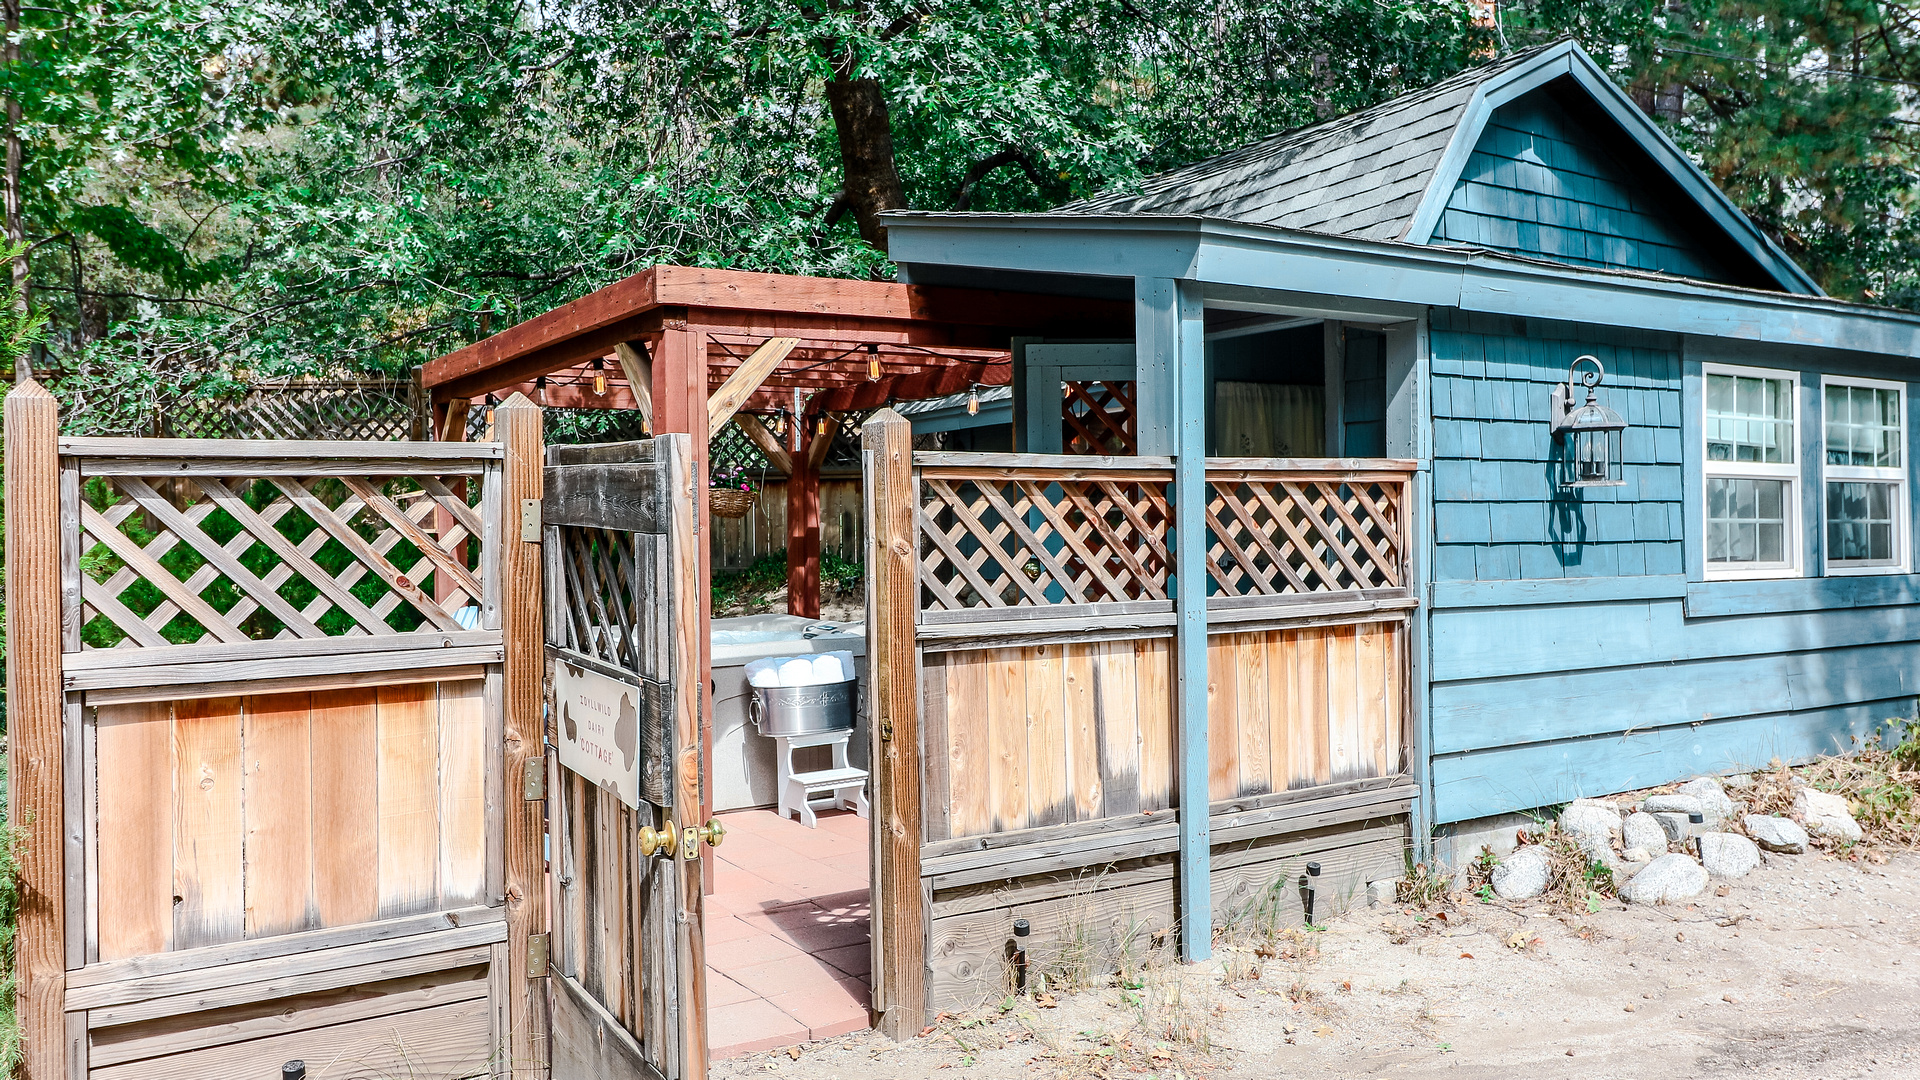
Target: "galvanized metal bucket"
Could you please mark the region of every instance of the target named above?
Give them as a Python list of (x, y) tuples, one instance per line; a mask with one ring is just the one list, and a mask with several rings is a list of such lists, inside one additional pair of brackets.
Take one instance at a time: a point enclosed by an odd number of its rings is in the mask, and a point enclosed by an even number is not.
[(749, 716), (760, 734), (767, 737), (789, 737), (851, 730), (854, 726), (854, 706), (857, 678), (842, 682), (798, 687), (751, 687), (752, 696), (749, 702)]

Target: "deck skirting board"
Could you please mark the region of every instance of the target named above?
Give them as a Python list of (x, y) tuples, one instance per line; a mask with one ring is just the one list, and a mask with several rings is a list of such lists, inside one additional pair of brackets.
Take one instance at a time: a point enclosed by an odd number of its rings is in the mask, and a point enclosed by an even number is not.
[[(1032, 932), (1026, 943), (1034, 970), (1044, 972), (1066, 945), (1095, 940), (1113, 946), (1096, 950), (1095, 967), (1111, 959), (1107, 952), (1129, 951), (1143, 956), (1155, 936), (1177, 924), (1176, 852), (1023, 878), (1019, 881), (933, 892), (928, 957), (929, 1010), (965, 1010), (997, 1000), (1009, 991), (1011, 966), (1007, 958), (1014, 918), (1028, 919)], [(1211, 864), (1215, 927), (1230, 927), (1255, 920), (1277, 926), (1297, 925), (1303, 920), (1301, 882), (1307, 861), (1321, 863), (1314, 910), (1317, 921), (1364, 902), (1368, 883), (1402, 876), (1410, 840), (1405, 816), (1325, 827), (1308, 832), (1266, 836), (1257, 841), (1213, 844)]]

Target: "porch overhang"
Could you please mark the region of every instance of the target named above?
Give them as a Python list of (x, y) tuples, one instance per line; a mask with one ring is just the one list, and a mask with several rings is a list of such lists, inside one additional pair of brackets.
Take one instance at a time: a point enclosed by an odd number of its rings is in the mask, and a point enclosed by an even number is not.
[(1390, 320), (1410, 318), (1429, 307), (1904, 357), (1920, 357), (1920, 314), (1818, 297), (1706, 283), (1666, 275), (1580, 268), (1471, 248), (1375, 241), (1198, 216), (932, 213), (889, 213), (889, 252), (909, 280), (931, 286), (994, 279), (993, 274), (1055, 276), (1065, 292), (1095, 295), (1132, 296), (1131, 278), (1195, 281), (1207, 306)]

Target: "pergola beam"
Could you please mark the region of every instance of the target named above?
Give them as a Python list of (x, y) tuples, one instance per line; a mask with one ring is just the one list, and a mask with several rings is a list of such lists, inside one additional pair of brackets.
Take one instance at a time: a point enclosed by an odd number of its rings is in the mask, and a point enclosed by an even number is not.
[(793, 461), (791, 456), (757, 416), (749, 413), (736, 413), (732, 421), (743, 431), (766, 458), (773, 469), (790, 477), (793, 472)]
[(718, 434), (747, 399), (765, 382), (768, 377), (799, 343), (799, 339), (792, 337), (776, 337), (767, 340), (735, 368), (726, 381), (709, 399), (707, 405), (708, 439)]

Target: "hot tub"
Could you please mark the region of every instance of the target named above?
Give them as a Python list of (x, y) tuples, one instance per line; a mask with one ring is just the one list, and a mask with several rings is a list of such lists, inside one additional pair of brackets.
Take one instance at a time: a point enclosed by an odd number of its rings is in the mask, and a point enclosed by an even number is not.
[[(775, 740), (758, 735), (748, 717), (750, 691), (743, 668), (752, 659), (844, 650), (854, 653), (857, 676), (865, 679), (864, 625), (827, 623), (790, 615), (771, 614), (714, 619), (711, 624), (713, 804), (715, 811), (776, 806)], [(849, 745), (850, 763), (864, 769), (868, 760), (867, 729), (860, 695), (855, 694), (855, 728)], [(817, 767), (806, 755), (819, 755), (821, 768), (828, 758), (827, 747), (795, 750), (796, 769)]]

